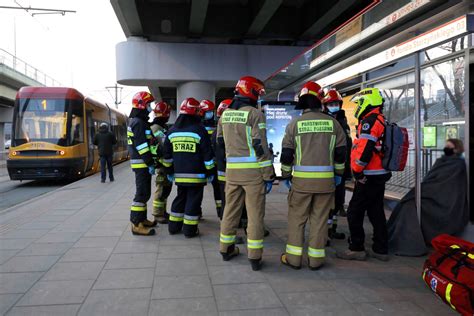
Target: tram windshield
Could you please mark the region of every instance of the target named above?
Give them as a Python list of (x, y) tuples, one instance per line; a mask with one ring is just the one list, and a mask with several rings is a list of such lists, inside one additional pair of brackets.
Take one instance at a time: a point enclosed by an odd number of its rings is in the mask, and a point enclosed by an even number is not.
[(18, 146), (24, 143), (38, 141), (47, 142), (61, 146), (69, 146), (84, 142), (83, 119), (83, 106), (80, 100), (28, 98), (26, 99), (18, 99), (15, 108), (14, 116), (13, 141), (13, 146)]

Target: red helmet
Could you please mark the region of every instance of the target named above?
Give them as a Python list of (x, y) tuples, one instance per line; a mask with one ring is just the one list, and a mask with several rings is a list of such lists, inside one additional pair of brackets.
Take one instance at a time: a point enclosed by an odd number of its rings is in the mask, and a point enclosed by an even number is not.
[(224, 99), (219, 105), (217, 111), (217, 117), (221, 117), (224, 111), (229, 107), (232, 102), (232, 99)]
[(210, 111), (214, 111), (215, 107), (215, 103), (209, 100), (205, 99), (200, 102), (200, 115), (203, 116), (205, 115), (203, 114)]
[(166, 102), (162, 101), (158, 103), (157, 103), (153, 111), (155, 115), (155, 117), (169, 118), (170, 114), (171, 108)]
[(334, 102), (339, 102), (341, 106), (343, 102), (343, 101), (341, 96), (339, 92), (335, 89), (330, 89), (325, 96), (322, 101), (323, 105)]
[(300, 92), (299, 96), (300, 98), (303, 96), (308, 94), (313, 95), (317, 97), (321, 100), (323, 98), (324, 94), (322, 89), (320, 85), (317, 83), (313, 81), (308, 81), (308, 82), (304, 84)]
[(137, 109), (146, 110), (148, 105), (155, 100), (154, 97), (148, 92), (142, 91), (135, 94), (132, 99), (132, 107)]
[(256, 101), (260, 96), (265, 94), (264, 83), (258, 79), (254, 77), (248, 76), (240, 78), (236, 85), (235, 94), (238, 95), (249, 98)]
[(183, 100), (180, 106), (180, 114), (195, 115), (199, 115), (200, 113), (200, 103), (194, 98), (185, 98), (187, 99)]

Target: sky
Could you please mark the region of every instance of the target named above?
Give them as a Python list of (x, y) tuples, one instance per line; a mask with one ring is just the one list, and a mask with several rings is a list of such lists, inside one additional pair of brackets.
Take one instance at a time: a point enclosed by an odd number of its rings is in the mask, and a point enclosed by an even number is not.
[[(32, 17), (30, 13), (23, 10), (0, 9), (0, 48), (13, 54), (15, 50), (15, 24), (16, 26), (16, 56), (36, 68), (58, 81), (64, 86), (74, 87), (84, 94), (109, 105), (114, 105), (113, 90), (107, 91), (106, 86), (112, 86), (116, 83), (115, 60), (115, 45), (119, 42), (126, 40), (109, 0), (15, 0), (0, 0), (0, 6), (16, 6), (59, 9), (78, 11), (74, 13), (68, 13), (63, 16), (59, 14), (36, 15)], [(129, 112), (131, 99), (134, 93), (143, 89), (149, 90), (145, 87), (124, 87), (122, 94), (123, 102), (118, 108), (125, 112)]]

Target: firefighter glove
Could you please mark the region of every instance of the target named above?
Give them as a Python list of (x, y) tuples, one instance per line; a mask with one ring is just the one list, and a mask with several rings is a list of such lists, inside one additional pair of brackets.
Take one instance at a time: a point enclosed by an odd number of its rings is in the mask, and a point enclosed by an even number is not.
[(153, 166), (148, 166), (148, 170), (151, 175), (154, 175), (155, 173), (155, 167)]
[(337, 175), (334, 177), (335, 183), (335, 185), (338, 186), (342, 183), (342, 177)]
[(273, 184), (273, 183), (272, 179), (271, 181), (265, 181), (265, 194), (269, 194), (271, 192)]
[(210, 175), (207, 177), (207, 181), (209, 184), (212, 183), (214, 180), (214, 175)]
[(169, 182), (173, 183), (175, 179), (174, 174), (167, 174), (167, 178)]

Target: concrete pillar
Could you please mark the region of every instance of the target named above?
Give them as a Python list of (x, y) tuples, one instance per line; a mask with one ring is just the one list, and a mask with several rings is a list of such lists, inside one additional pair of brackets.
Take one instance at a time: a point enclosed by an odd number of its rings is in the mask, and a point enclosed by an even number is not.
[(179, 108), (183, 100), (187, 98), (192, 97), (200, 101), (204, 99), (208, 99), (215, 103), (215, 97), (216, 89), (214, 84), (210, 82), (198, 81), (191, 81), (189, 82), (181, 83), (177, 85), (177, 97), (176, 112), (172, 110), (170, 117), (170, 122), (174, 122), (179, 114)]
[(215, 97), (216, 89), (214, 84), (210, 82), (196, 81), (191, 81), (183, 83), (177, 85), (177, 105), (178, 111), (180, 105), (183, 100), (189, 97), (192, 97), (200, 101), (204, 99), (208, 99), (215, 103)]

